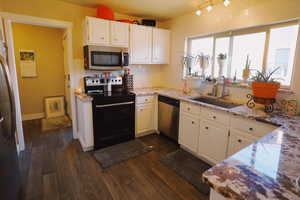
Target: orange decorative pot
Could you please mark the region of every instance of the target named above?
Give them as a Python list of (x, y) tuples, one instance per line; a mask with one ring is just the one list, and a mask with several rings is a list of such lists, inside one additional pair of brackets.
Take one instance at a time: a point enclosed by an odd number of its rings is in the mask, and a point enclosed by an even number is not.
[(279, 88), (280, 88), (280, 83), (276, 82), (252, 82), (252, 84), (253, 96), (257, 98), (270, 99), (275, 99)]

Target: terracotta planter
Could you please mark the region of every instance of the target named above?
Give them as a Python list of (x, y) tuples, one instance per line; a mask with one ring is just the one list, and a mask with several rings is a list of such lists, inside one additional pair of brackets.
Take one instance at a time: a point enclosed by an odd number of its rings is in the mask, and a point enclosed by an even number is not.
[(280, 83), (276, 82), (269, 83), (263, 82), (253, 82), (252, 84), (253, 96), (255, 97), (256, 101), (259, 101), (259, 99), (264, 99), (260, 102), (256, 102), (259, 103), (266, 104), (268, 101), (268, 99), (275, 99), (279, 88), (280, 88)]

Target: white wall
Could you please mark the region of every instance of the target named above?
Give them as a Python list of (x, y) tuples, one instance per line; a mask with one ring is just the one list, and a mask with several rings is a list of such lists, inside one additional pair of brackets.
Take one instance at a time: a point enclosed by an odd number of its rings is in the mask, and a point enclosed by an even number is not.
[[(300, 0), (294, 0), (235, 0), (228, 8), (221, 4), (216, 5), (210, 13), (205, 12), (200, 16), (195, 16), (193, 12), (173, 19), (163, 23), (162, 26), (171, 29), (171, 64), (163, 68), (164, 74), (163, 86), (173, 88), (181, 89), (183, 85), (182, 78), (182, 72), (181, 59), (184, 54), (185, 38), (189, 36), (203, 35), (215, 32), (219, 32), (246, 27), (267, 24), (278, 21), (299, 17), (300, 15)], [(294, 91), (298, 93), (298, 97), (300, 100), (300, 56), (297, 56), (297, 64), (295, 73), (296, 75)], [(243, 93), (243, 95), (249, 93), (251, 90), (243, 89), (236, 89), (232, 89), (232, 95), (236, 97)], [(190, 81), (193, 87), (199, 87), (200, 83), (196, 81)]]

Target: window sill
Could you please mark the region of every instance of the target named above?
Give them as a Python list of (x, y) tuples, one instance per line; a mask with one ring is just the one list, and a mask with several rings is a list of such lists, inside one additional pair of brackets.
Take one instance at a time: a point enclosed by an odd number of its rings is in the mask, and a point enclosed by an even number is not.
[[(280, 93), (282, 93), (290, 95), (294, 94), (296, 93), (289, 88), (287, 88), (281, 87), (283, 88), (279, 88), (278, 91)], [(248, 84), (240, 85), (242, 84), (237, 85), (233, 84), (229, 84), (231, 85), (228, 85), (228, 87), (237, 88), (251, 89), (252, 87)]]

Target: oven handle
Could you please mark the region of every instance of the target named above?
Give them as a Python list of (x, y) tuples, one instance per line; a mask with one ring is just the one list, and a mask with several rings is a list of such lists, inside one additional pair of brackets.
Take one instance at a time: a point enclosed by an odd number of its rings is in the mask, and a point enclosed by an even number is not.
[(133, 101), (129, 102), (119, 103), (112, 104), (98, 105), (96, 105), (96, 109), (97, 108), (112, 107), (113, 106), (128, 105), (136, 103)]

